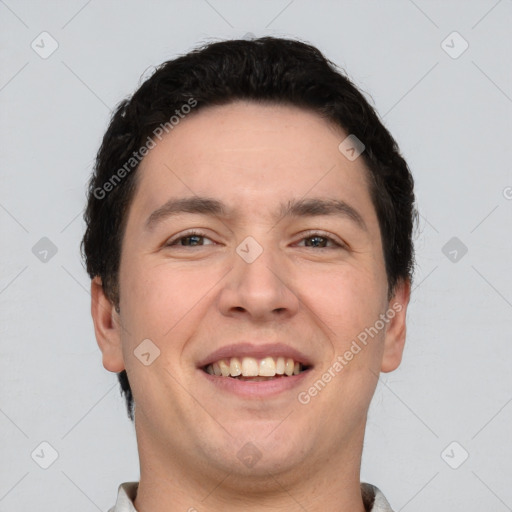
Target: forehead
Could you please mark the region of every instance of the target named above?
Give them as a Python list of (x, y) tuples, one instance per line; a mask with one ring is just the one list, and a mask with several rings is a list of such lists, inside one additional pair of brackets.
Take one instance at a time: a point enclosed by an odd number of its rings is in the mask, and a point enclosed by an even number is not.
[(313, 196), (357, 202), (361, 210), (372, 209), (368, 186), (368, 172), (361, 157), (351, 162), (339, 151), (338, 146), (348, 135), (342, 129), (313, 112), (290, 106), (244, 102), (237, 102), (232, 104), (205, 108), (186, 117), (158, 142), (143, 160), (138, 171), (138, 182), (136, 196), (137, 209), (148, 211), (161, 205), (173, 197), (196, 196), (220, 197), (241, 214), (264, 216), (275, 213), (275, 205), (271, 210), (265, 206)]

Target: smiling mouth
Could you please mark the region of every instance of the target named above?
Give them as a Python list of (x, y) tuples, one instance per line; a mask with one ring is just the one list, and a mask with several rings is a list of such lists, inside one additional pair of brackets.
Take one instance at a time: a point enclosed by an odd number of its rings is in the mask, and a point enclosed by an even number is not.
[(209, 374), (214, 376), (232, 378), (243, 381), (251, 381), (253, 382), (264, 381), (295, 376), (311, 368), (291, 358), (283, 357), (269, 357), (258, 359), (251, 357), (240, 357), (224, 358), (203, 367), (202, 370)]

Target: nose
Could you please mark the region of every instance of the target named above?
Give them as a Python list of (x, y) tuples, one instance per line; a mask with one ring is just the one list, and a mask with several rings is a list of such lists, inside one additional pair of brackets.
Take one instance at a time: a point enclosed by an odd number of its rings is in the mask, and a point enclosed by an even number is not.
[(293, 317), (299, 310), (300, 301), (290, 282), (291, 277), (284, 258), (278, 253), (278, 249), (270, 246), (260, 246), (262, 251), (255, 259), (244, 257), (244, 248), (254, 251), (255, 247), (246, 245), (233, 253), (233, 267), (227, 276), (218, 298), (218, 303), (221, 313), (226, 316), (237, 317), (246, 317), (259, 322), (282, 320)]

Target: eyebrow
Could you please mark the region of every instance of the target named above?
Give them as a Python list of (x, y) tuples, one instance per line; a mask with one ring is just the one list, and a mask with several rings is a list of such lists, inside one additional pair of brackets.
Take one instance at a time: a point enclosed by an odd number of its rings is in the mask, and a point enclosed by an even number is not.
[[(307, 199), (294, 199), (280, 205), (274, 216), (280, 220), (287, 217), (338, 216), (352, 221), (362, 230), (369, 231), (361, 214), (353, 207), (344, 200), (316, 198)], [(185, 213), (208, 215), (218, 217), (230, 217), (236, 213), (227, 207), (224, 203), (216, 199), (205, 197), (193, 196), (183, 198), (171, 199), (151, 213), (146, 222), (145, 226), (147, 230), (151, 230), (164, 219)]]
[(203, 197), (194, 196), (185, 198), (171, 199), (150, 214), (146, 222), (146, 229), (151, 230), (157, 224), (167, 218), (184, 213), (198, 214), (216, 216), (227, 216), (227, 207), (219, 200)]
[(342, 200), (332, 199), (312, 198), (308, 199), (290, 200), (287, 205), (281, 205), (280, 210), (279, 218), (289, 217), (328, 216), (336, 216), (349, 219), (355, 223), (361, 230), (368, 231), (366, 224), (362, 216), (353, 206)]

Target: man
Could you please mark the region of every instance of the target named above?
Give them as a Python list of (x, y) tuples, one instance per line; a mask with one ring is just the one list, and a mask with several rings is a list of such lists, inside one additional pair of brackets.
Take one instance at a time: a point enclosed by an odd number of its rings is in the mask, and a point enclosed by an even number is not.
[(273, 38), (212, 43), (160, 66), (129, 100), (121, 102), (103, 139), (90, 183), (83, 251), (92, 283), (92, 315), (105, 369), (118, 374), (136, 430), (140, 462), (140, 481), (120, 485), (114, 512), (236, 511), (391, 511), (388, 503), (378, 488), (360, 482), (360, 466), (367, 412), (380, 372), (391, 372), (400, 364), (406, 333), (406, 315), (413, 269), (412, 231), (415, 218), (413, 180), (395, 142), (361, 94), (315, 47), (296, 41)]

